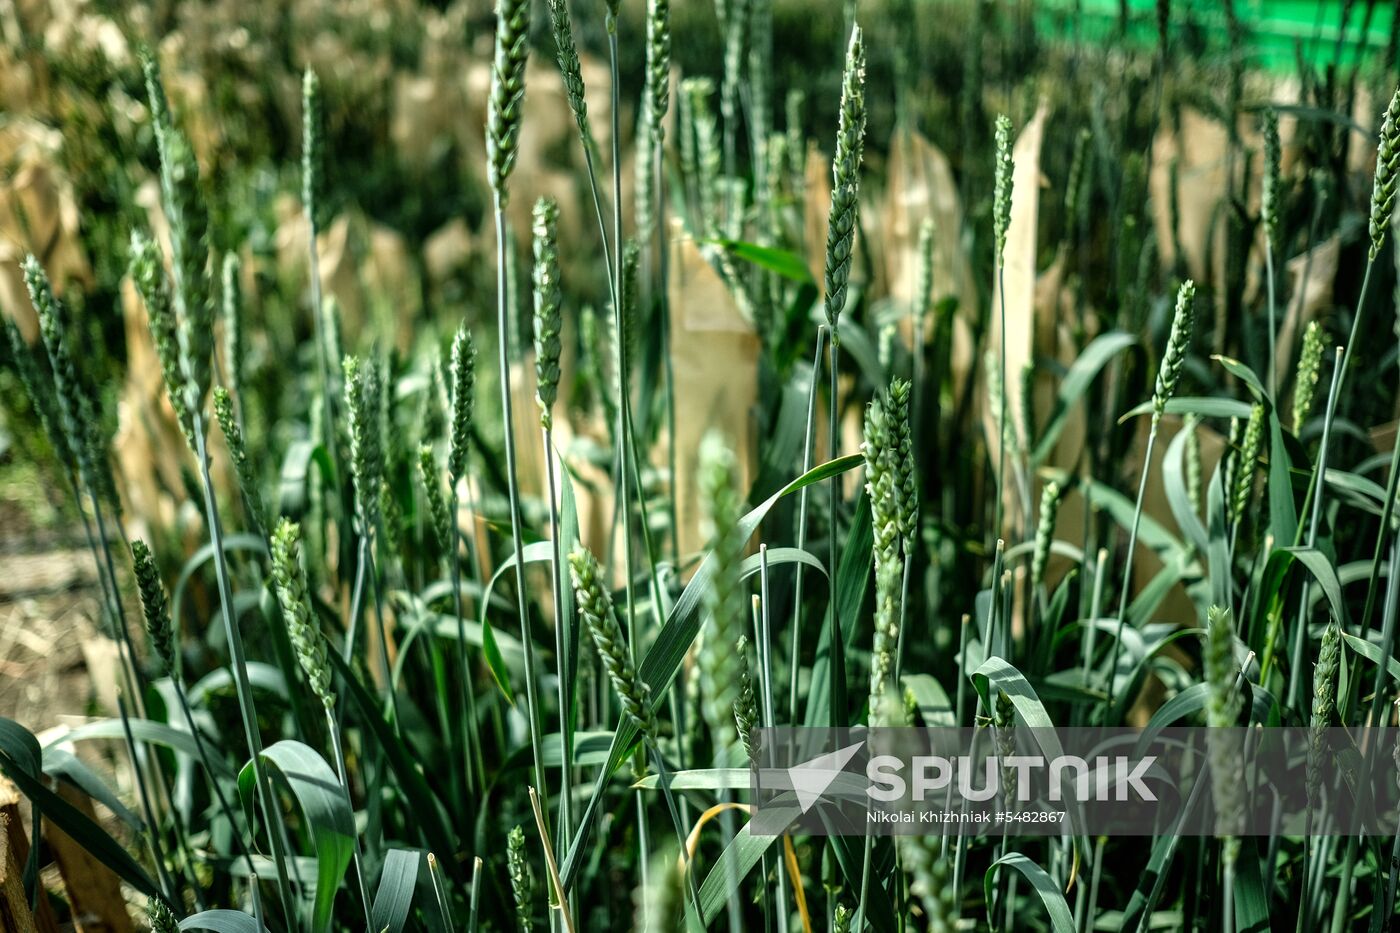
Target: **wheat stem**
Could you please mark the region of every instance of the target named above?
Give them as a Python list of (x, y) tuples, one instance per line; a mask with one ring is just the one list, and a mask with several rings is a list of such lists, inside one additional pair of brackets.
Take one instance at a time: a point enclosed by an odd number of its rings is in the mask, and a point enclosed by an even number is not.
[[(1306, 545), (1310, 549), (1315, 547), (1320, 526), (1324, 484), (1330, 445), (1330, 434), (1335, 415), (1342, 375), (1342, 360), (1344, 351), (1338, 346), (1334, 358), (1334, 366), (1316, 467), (1312, 479), (1312, 505)], [(1287, 696), (1289, 706), (1297, 710), (1301, 701), (1303, 659), (1307, 641), (1307, 620), (1310, 604), (1310, 575), (1304, 575), (1297, 623), (1294, 628)], [(1261, 676), (1270, 669), (1266, 663), (1261, 669)]]
[(510, 337), (511, 327), (505, 281), (505, 272), (508, 259), (506, 248), (504, 203), (498, 190), (493, 198), (496, 233), (498, 361), (500, 383), (508, 497), (516, 586), (516, 601), (524, 658), (528, 723), (536, 787), (546, 787), (539, 723), (536, 662), (530, 625), (523, 557), (523, 537), (515, 444), (510, 372)]
[(542, 427), (547, 486), (551, 549), (551, 591), (554, 602), (556, 653), (559, 666), (558, 693), (562, 757), (560, 782), (559, 835), (560, 854), (567, 852), (572, 835), (572, 776), (575, 720), (574, 687), (576, 656), (573, 632), (565, 632), (562, 625), (565, 594), (561, 531), (552, 428)]
[(282, 824), (270, 777), (262, 761), (262, 745), (251, 686), (247, 672), (247, 660), (237, 622), (235, 606), (225, 555), (222, 528), (212, 481), (202, 413), (196, 410), (193, 414), (197, 458), (204, 497), (205, 512), (214, 553), (217, 588), (246, 740), (250, 750), (257, 794), (268, 829), (280, 895), (286, 916), (293, 916), (293, 900), (287, 870)]
[[(332, 707), (326, 707), (325, 714), (338, 776), (346, 804), (352, 812), (354, 808), (350, 793), (350, 787), (345, 758), (339, 727)], [(358, 830), (353, 835), (353, 861), (359, 894), (368, 930), (372, 930), (374, 926), (366, 876)]]
[[(798, 562), (795, 570), (793, 618), (790, 629), (790, 647), (789, 651), (790, 675), (788, 713), (794, 723), (798, 719), (798, 679), (801, 657), (802, 586), (804, 565)], [(823, 323), (817, 329), (808, 398), (805, 435), (803, 445), (802, 476), (811, 470), (814, 453), (817, 398), (823, 347), (827, 329)], [(798, 495), (796, 546), (798, 550), (806, 550), (808, 488), (804, 486)]]

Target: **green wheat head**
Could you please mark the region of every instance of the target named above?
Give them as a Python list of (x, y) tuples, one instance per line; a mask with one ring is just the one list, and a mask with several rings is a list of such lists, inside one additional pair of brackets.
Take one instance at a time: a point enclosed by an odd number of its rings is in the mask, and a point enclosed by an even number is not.
[(40, 333), (49, 361), (60, 426), (81, 476), (89, 482), (99, 482), (105, 471), (102, 465), (95, 461), (98, 450), (92, 436), (96, 430), (96, 413), (92, 395), (76, 365), (71, 346), (71, 324), (66, 307), (54, 294), (47, 276), (36, 258), (30, 254), (24, 261), (22, 269), (27, 289), (40, 326)]
[(1335, 623), (1331, 621), (1324, 630), (1314, 671), (1312, 697), (1309, 725), (1309, 753), (1306, 774), (1306, 787), (1310, 805), (1317, 803), (1321, 782), (1321, 759), (1325, 746), (1325, 730), (1331, 723), (1336, 711), (1336, 700), (1340, 662), (1340, 629)]
[(490, 185), (502, 206), (508, 201), (507, 183), (514, 166), (522, 123), (530, 18), (530, 0), (498, 0), (496, 7), (496, 39), (488, 111), (486, 139)]
[(568, 0), (548, 0), (552, 32), (556, 47), (556, 57), (565, 89), (567, 101), (586, 149), (591, 151), (594, 147), (586, 99), (580, 59), (572, 29)]
[(133, 540), (130, 545), (134, 571), (141, 602), (149, 646), (165, 673), (178, 678), (178, 661), (175, 650), (173, 628), (165, 593), (153, 555), (148, 546), (142, 540)]
[(209, 264), (209, 214), (200, 185), (199, 168), (189, 141), (170, 121), (159, 72), (152, 58), (143, 61), (149, 100), (156, 123), (156, 137), (159, 156), (162, 203), (170, 228), (172, 296), (176, 321), (180, 363), (186, 408), (194, 415), (200, 412), (210, 387), (215, 328)]
[(581, 547), (569, 554), (568, 561), (579, 617), (589, 632), (625, 714), (647, 739), (655, 739), (657, 725), (651, 705), (651, 687), (638, 675), (613, 607), (612, 599), (601, 579), (601, 572), (595, 556), (585, 548)]
[(685, 100), (690, 121), (689, 130), (683, 135), (693, 141), (695, 170), (689, 174), (696, 178), (702, 231), (708, 237), (717, 236), (719, 219), (721, 152), (718, 126), (711, 104), (715, 83), (707, 77), (690, 77), (682, 81), (680, 90)]
[[(1207, 725), (1213, 729), (1229, 729), (1237, 725), (1244, 701), (1235, 686), (1239, 669), (1234, 657), (1235, 636), (1231, 610), (1212, 605), (1207, 614), (1207, 630), (1204, 662), (1207, 691), (1206, 714)], [(1208, 741), (1207, 754), (1211, 769), (1212, 796), (1215, 804), (1218, 833), (1226, 837), (1222, 842), (1226, 863), (1232, 865), (1239, 852), (1239, 823), (1243, 810), (1243, 786), (1239, 779), (1239, 750), (1230, 738), (1222, 737)]]
[(507, 855), (508, 871), (517, 919), (522, 933), (530, 933), (533, 929), (533, 879), (525, 849), (525, 833), (522, 826), (516, 825), (507, 835)]
[(871, 506), (876, 587), (876, 614), (871, 666), (871, 710), (877, 709), (893, 674), (900, 619), (900, 604), (904, 559), (901, 548), (906, 539), (902, 522), (908, 520), (904, 514), (904, 480), (907, 472), (899, 438), (907, 428), (908, 383), (896, 378), (888, 395), (874, 399), (867, 407), (861, 451), (866, 463), (867, 495)]
[(749, 660), (749, 642), (747, 636), (741, 636), (735, 649), (741, 661), (739, 691), (735, 703), (733, 713), (736, 729), (745, 753), (745, 759), (749, 761), (757, 761), (757, 751), (753, 731), (760, 725), (758, 701)]
[(169, 284), (160, 250), (154, 239), (139, 231), (133, 231), (131, 237), (131, 256), (128, 272), (146, 308), (149, 327), (166, 389), (179, 426), (192, 447), (194, 443), (194, 428), (181, 368), (178, 332), (179, 326), (171, 298)]
[(52, 376), (47, 366), (41, 363), (35, 351), (24, 338), (14, 320), (3, 316), (3, 326), (10, 349), (10, 356), (24, 391), (39, 420), (41, 429), (47, 438), (56, 458), (66, 469), (71, 470), (76, 463), (69, 438), (63, 427)]
[(998, 115), (995, 124), (995, 156), (993, 212), (996, 259), (999, 266), (1003, 263), (1011, 212), (1013, 163), (1011, 148), (1011, 121), (1004, 115)]
[(1037, 587), (1044, 582), (1044, 576), (1049, 556), (1061, 498), (1061, 488), (1057, 482), (1051, 481), (1046, 484), (1042, 492), (1034, 542), (1031, 570), (1032, 587)]
[(955, 894), (951, 884), (949, 861), (939, 854), (939, 838), (931, 836), (898, 835), (895, 839), (901, 865), (910, 878), (909, 890), (922, 907), (928, 933), (952, 933), (956, 928), (957, 911)]
[(671, 49), (670, 0), (647, 0), (646, 33), (646, 115), (649, 140), (654, 146), (659, 146), (664, 138), (664, 125), (669, 106), (671, 59)]
[(860, 26), (854, 26), (850, 37), (843, 77), (839, 124), (833, 168), (833, 189), (828, 218), (824, 280), (825, 290), (825, 312), (833, 342), (839, 344), (838, 321), (845, 306), (855, 235), (858, 225), (860, 172), (866, 125), (865, 80), (865, 44)]
[(331, 689), (331, 673), (325, 642), (321, 635), (311, 603), (305, 570), (300, 557), (300, 526), (283, 517), (271, 537), (272, 576), (284, 623), (298, 661), (307, 677), (313, 692), (328, 711), (335, 705), (335, 696)]
[(423, 486), (428, 507), (429, 526), (439, 547), (451, 557), (453, 553), (453, 538), (451, 514), (442, 490), (441, 477), (432, 444), (424, 442), (420, 445), (418, 465), (419, 477)]
[(148, 921), (151, 933), (179, 933), (180, 927), (178, 918), (159, 898), (151, 897), (148, 902), (147, 909)]
[(1328, 337), (1318, 321), (1312, 320), (1305, 331), (1296, 371), (1294, 394), (1292, 409), (1292, 425), (1294, 434), (1298, 435), (1312, 411), (1320, 378), (1323, 354)]
[(349, 356), (343, 360), (343, 377), (350, 450), (351, 471), (355, 494), (355, 507), (362, 534), (368, 534), (377, 516), (380, 484), (384, 473), (384, 455), (380, 416), (380, 382), (378, 368), (373, 360)]
[(315, 71), (308, 67), (303, 73), (302, 90), (302, 190), (303, 208), (312, 225), (313, 231), (319, 229), (324, 220), (323, 212), (326, 162), (325, 151), (324, 106), (319, 78)]
[(558, 252), (558, 205), (550, 198), (540, 198), (533, 209), (533, 272), (535, 364), (537, 380), (536, 396), (542, 427), (548, 430), (552, 425), (552, 410), (556, 400), (560, 374), (562, 293)]
[(222, 432), (253, 524), (260, 534), (266, 527), (266, 515), (256, 476), (249, 457), (241, 426), (235, 413), (231, 393), (220, 385), (213, 390), (213, 406), (216, 418)]
[(1183, 430), (1187, 430), (1185, 471), (1187, 494), (1193, 513), (1200, 514), (1204, 500), (1204, 465), (1199, 432), (1200, 416), (1189, 415)]
[(1264, 170), (1261, 192), (1261, 212), (1266, 235), (1273, 249), (1277, 250), (1279, 246), (1279, 218), (1281, 190), (1281, 146), (1277, 112), (1269, 107), (1261, 117), (1264, 151)]
[(1156, 380), (1153, 398), (1153, 425), (1157, 424), (1164, 413), (1167, 403), (1176, 391), (1192, 335), (1194, 324), (1194, 310), (1195, 288), (1193, 281), (1187, 280), (1179, 287), (1166, 350), (1162, 358)]
[(932, 304), (934, 281), (934, 266), (935, 226), (932, 217), (926, 217), (920, 224), (917, 252), (918, 259), (916, 284), (913, 303), (914, 339), (915, 353), (921, 352), (921, 348), (926, 338), (924, 324), (927, 313)]
[(448, 369), (451, 401), (449, 447), (447, 466), (450, 481), (454, 489), (465, 472), (471, 437), (474, 401), (476, 348), (469, 332), (463, 324), (457, 331), (452, 342)]
[(240, 263), (237, 253), (229, 252), (224, 255), (221, 267), (221, 313), (224, 337), (224, 353), (227, 369), (227, 379), (232, 392), (239, 393), (244, 385), (245, 356), (246, 352), (242, 317), (242, 297), (239, 283)]
[(1241, 442), (1239, 458), (1233, 477), (1231, 513), (1238, 522), (1246, 513), (1254, 487), (1256, 466), (1263, 448), (1265, 407), (1262, 403), (1256, 403), (1252, 408)]
[(1380, 130), (1377, 151), (1377, 158), (1370, 209), (1368, 233), (1370, 238), (1368, 260), (1374, 263), (1383, 247), (1388, 227), (1394, 213), (1398, 180), (1400, 176), (1400, 88), (1397, 88), (1385, 112)]

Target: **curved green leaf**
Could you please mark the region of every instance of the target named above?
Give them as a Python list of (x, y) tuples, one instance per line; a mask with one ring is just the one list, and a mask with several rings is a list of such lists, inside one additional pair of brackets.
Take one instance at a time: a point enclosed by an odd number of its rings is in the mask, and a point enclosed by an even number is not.
[[(171, 596), (171, 616), (177, 628), (181, 625), (183, 604), (188, 587), (193, 576), (205, 564), (213, 558), (215, 551), (212, 542), (201, 546), (183, 565)], [(225, 553), (247, 552), (262, 554), (267, 554), (267, 545), (261, 537), (250, 533), (234, 533), (223, 535), (223, 549)]]
[[(1380, 665), (1382, 657), (1382, 649), (1371, 642), (1343, 632), (1342, 637), (1346, 645), (1355, 653), (1368, 660), (1373, 664)], [(1400, 662), (1393, 657), (1386, 658), (1386, 671), (1395, 682), (1400, 683)]]
[(180, 921), (179, 926), (180, 930), (207, 930), (216, 933), (267, 933), (266, 928), (257, 922), (256, 918), (251, 915), (237, 911), (225, 909), (214, 909), (205, 911)]
[[(275, 666), (262, 662), (248, 661), (244, 668), (251, 687), (273, 694), (285, 700), (289, 697), (286, 680), (281, 670)], [(187, 699), (192, 707), (199, 707), (210, 693), (222, 690), (234, 691), (235, 685), (231, 667), (222, 667), (206, 675), (189, 688)]]
[[(265, 748), (261, 756), (284, 778), (305, 818), (315, 850), (317, 873), (312, 913), (312, 929), (323, 933), (330, 930), (336, 893), (354, 854), (356, 828), (348, 798), (335, 773), (319, 753), (299, 741), (283, 740)], [(245, 801), (251, 801), (256, 792), (254, 769), (250, 761), (239, 774), (239, 787)]]
[(1271, 404), (1271, 398), (1260, 379), (1251, 367), (1236, 359), (1220, 354), (1214, 354), (1211, 358), (1222, 365), (1227, 371), (1245, 383), (1258, 400)]
[(913, 696), (918, 707), (925, 727), (956, 726), (954, 706), (941, 684), (929, 674), (905, 674), (900, 678), (902, 684)]
[(1095, 338), (1080, 354), (1061, 381), (1057, 392), (1055, 405), (1041, 433), (1031, 458), (1034, 465), (1044, 461), (1054, 449), (1074, 407), (1089, 388), (1101, 370), (1118, 354), (1137, 343), (1137, 338), (1124, 332), (1114, 331)]
[(130, 828), (139, 832), (142, 828), (142, 821), (122, 803), (115, 793), (87, 764), (65, 749), (51, 747), (43, 749), (43, 772), (51, 776), (66, 778), (87, 795), (104, 806)]
[[(1250, 404), (1236, 399), (1221, 397), (1199, 397), (1183, 396), (1169, 399), (1165, 407), (1165, 413), (1178, 415), (1195, 414), (1203, 417), (1234, 418), (1248, 419), (1251, 411)], [(1132, 418), (1153, 413), (1154, 404), (1149, 400), (1134, 407), (1120, 417), (1118, 423), (1124, 423)]]
[[(189, 733), (154, 721), (142, 719), (127, 719), (133, 738), (138, 742), (163, 746), (197, 760), (199, 749), (194, 737)], [(98, 739), (121, 740), (126, 736), (121, 719), (103, 719), (81, 725), (49, 739), (48, 747), (71, 742)], [(210, 764), (227, 776), (233, 776), (233, 771), (221, 757), (212, 755)]]
[(996, 875), (999, 869), (1005, 867), (1017, 870), (1028, 880), (1046, 908), (1054, 933), (1076, 933), (1076, 926), (1073, 917), (1063, 895), (1051, 877), (1037, 864), (1023, 854), (1014, 852), (1003, 856), (990, 865), (984, 877), (984, 892), (988, 903), (992, 903)]
[(799, 284), (813, 284), (813, 278), (805, 260), (798, 254), (785, 250), (762, 246), (750, 242), (728, 239), (717, 239), (706, 241), (719, 246), (729, 253), (754, 265)]
[(298, 518), (307, 511), (310, 500), (309, 486), (313, 466), (320, 472), (323, 483), (329, 488), (335, 488), (335, 466), (324, 446), (302, 438), (290, 444), (284, 457), (279, 479), (278, 502), (278, 513), (293, 518)]
[(1206, 529), (1191, 504), (1186, 485), (1184, 460), (1186, 445), (1192, 432), (1189, 425), (1174, 436), (1168, 447), (1162, 462), (1163, 481), (1170, 509), (1179, 529), (1199, 554), (1206, 554), (1209, 545)]

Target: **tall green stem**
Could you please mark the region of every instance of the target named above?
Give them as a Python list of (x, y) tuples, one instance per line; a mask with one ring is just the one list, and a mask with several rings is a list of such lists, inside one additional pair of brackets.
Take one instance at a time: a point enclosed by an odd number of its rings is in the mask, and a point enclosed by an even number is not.
[(565, 632), (562, 625), (564, 600), (562, 546), (552, 429), (542, 427), (547, 483), (551, 546), (551, 576), (552, 598), (554, 602), (556, 657), (559, 668), (557, 680), (562, 755), (559, 818), (559, 828), (557, 834), (558, 858), (567, 853), (572, 834), (572, 779), (574, 736), (574, 647), (571, 633)]
[[(1306, 547), (1315, 548), (1319, 528), (1331, 428), (1334, 418), (1342, 369), (1341, 361), (1343, 351), (1339, 348), (1337, 352), (1319, 449), (1317, 466), (1313, 478), (1313, 499)], [(1297, 623), (1294, 628), (1287, 699), (1290, 707), (1301, 711), (1303, 700), (1302, 674), (1306, 666), (1304, 655), (1307, 643), (1307, 620), (1310, 602), (1310, 575), (1304, 575)], [(1266, 662), (1261, 670), (1261, 681), (1270, 668)]]
[(510, 520), (516, 580), (516, 598), (524, 658), (528, 723), (533, 762), (535, 784), (547, 801), (544, 761), (540, 742), (535, 653), (530, 628), (524, 570), (522, 535), (510, 378), (510, 341), (511, 325), (505, 278), (507, 260), (504, 207), (500, 192), (494, 194), (494, 213), (496, 230), (498, 358)]
[(627, 632), (635, 664), (640, 660), (635, 609), (635, 584), (632, 561), (633, 533), (631, 505), (632, 465), (629, 407), (630, 393), (628, 366), (628, 337), (622, 304), (623, 298), (621, 250), (623, 239), (623, 214), (621, 200), (620, 82), (618, 56), (617, 21), (610, 11), (607, 18), (609, 54), (611, 106), (610, 110), (613, 189), (613, 241), (616, 246), (618, 261), (611, 264), (614, 325), (617, 341), (617, 375), (619, 390), (616, 439), (619, 469), (617, 498), (622, 528), (622, 549), (625, 575)]
[[(831, 727), (836, 728), (843, 726), (846, 713), (844, 638), (839, 616), (839, 605), (834, 585), (830, 589), (829, 605), (830, 619), (830, 650), (829, 717)], [(833, 328), (829, 345), (829, 406), (828, 419), (830, 459), (835, 461), (840, 451), (838, 415), (839, 381), (838, 375), (839, 341)], [(839, 544), (838, 517), (841, 496), (840, 475), (835, 475), (830, 481), (828, 544), (828, 580), (833, 581), (838, 579)]]
[(1276, 374), (1277, 340), (1274, 260), (1273, 256), (1272, 237), (1265, 236), (1265, 255), (1269, 336), (1269, 357), (1267, 363), (1267, 383), (1271, 398), (1277, 398), (1278, 388)]
[(450, 529), (451, 539), (448, 557), (450, 564), (451, 583), (454, 600), (454, 611), (457, 630), (457, 654), (458, 666), (462, 679), (462, 692), (466, 721), (467, 746), (465, 753), (466, 782), (469, 790), (474, 791), (478, 780), (484, 781), (484, 765), (478, 731), (478, 721), (467, 648), (460, 561), (458, 557), (458, 545), (459, 531), (458, 525), (459, 497), (455, 486), (451, 491), (450, 504), (452, 520)]
[(331, 383), (331, 368), (327, 343), (325, 338), (323, 317), (323, 299), (319, 268), (319, 261), (317, 240), (318, 228), (314, 215), (314, 205), (309, 201), (304, 208), (308, 231), (308, 257), (309, 283), (312, 309), (313, 331), (317, 348), (317, 359), (322, 399), (323, 439), (331, 464), (339, 464), (334, 413), (334, 394)]
[(677, 462), (676, 428), (677, 424), (675, 377), (671, 347), (671, 332), (672, 324), (669, 297), (669, 239), (666, 228), (666, 200), (663, 144), (659, 140), (654, 144), (655, 182), (657, 221), (657, 239), (658, 299), (661, 311), (660, 320), (666, 390), (668, 495), (671, 552), (675, 565), (679, 566), (681, 560), (678, 521), (678, 501), (676, 488)]
[[(1007, 431), (1007, 411), (1009, 400), (1007, 385), (1006, 356), (1007, 343), (1006, 330), (1006, 312), (1004, 282), (1004, 269), (1002, 261), (998, 256), (997, 266), (999, 309), (999, 338), (1000, 344), (999, 369), (1003, 398), (1000, 405), (997, 446), (998, 450), (998, 467), (995, 493), (996, 497), (992, 534), (994, 540), (1002, 536), (1003, 511), (1005, 494), (1005, 486), (1004, 482), (1006, 461)], [(998, 582), (993, 579), (993, 587)]]
[[(791, 624), (789, 658), (789, 715), (793, 723), (797, 722), (798, 682), (801, 656), (800, 651), (800, 636), (802, 612), (802, 597), (803, 564), (799, 562), (795, 570), (793, 619)], [(808, 404), (801, 476), (811, 471), (814, 454), (816, 410), (821, 359), (827, 327), (823, 323), (817, 329)], [(799, 493), (796, 547), (800, 551), (806, 547), (808, 487), (804, 486)]]
[(263, 750), (241, 634), (238, 629), (224, 546), (221, 522), (212, 481), (202, 412), (196, 411), (193, 416), (196, 451), (204, 495), (206, 516), (212, 542), (217, 585), (234, 679), (245, 736), (250, 752), (258, 798), (267, 827), (284, 915), (289, 919), (295, 915), (281, 830), (280, 815), (270, 777), (262, 761)]
[(1133, 560), (1148, 476), (1151, 470), (1152, 458), (1158, 431), (1157, 422), (1154, 418), (1147, 443), (1125, 559), (1111, 664), (1109, 669), (1106, 707), (1111, 714), (1114, 702), (1116, 679), (1131, 585)]
[[(331, 741), (337, 774), (346, 804), (353, 811), (345, 758), (336, 718), (331, 709), (327, 707), (326, 712), (327, 726)], [(353, 859), (359, 894), (367, 925), (365, 930), (373, 930), (373, 924), (370, 902), (358, 830), (353, 834)]]

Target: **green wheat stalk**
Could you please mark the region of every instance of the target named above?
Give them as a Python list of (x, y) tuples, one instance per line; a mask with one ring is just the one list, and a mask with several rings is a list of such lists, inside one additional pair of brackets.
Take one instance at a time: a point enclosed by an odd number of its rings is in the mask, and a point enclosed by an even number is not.
[(496, 234), (498, 360), (513, 558), (515, 563), (517, 613), (524, 653), (528, 725), (532, 752), (534, 787), (547, 800), (544, 760), (541, 747), (536, 665), (524, 573), (523, 540), (510, 380), (511, 354), (511, 328), (506, 280), (508, 261), (505, 209), (509, 196), (508, 181), (515, 164), (522, 124), (530, 16), (529, 0), (498, 0), (496, 7), (496, 33), (486, 131), (489, 182), (492, 188)]
[(562, 289), (558, 250), (558, 206), (552, 199), (540, 198), (534, 206), (532, 231), (535, 370), (536, 374), (536, 401), (539, 409), (547, 479), (551, 550), (551, 590), (556, 613), (555, 648), (559, 666), (558, 699), (561, 721), (561, 739), (564, 764), (561, 769), (559, 855), (566, 853), (572, 837), (572, 762), (574, 724), (571, 720), (575, 687), (571, 676), (577, 662), (572, 657), (572, 635), (563, 630), (561, 608), (564, 604), (564, 573), (553, 436), (553, 409), (557, 397), (560, 374)]
[(1269, 336), (1269, 355), (1267, 368), (1268, 386), (1271, 397), (1276, 397), (1278, 387), (1276, 373), (1277, 339), (1274, 258), (1275, 252), (1279, 247), (1279, 220), (1281, 192), (1280, 168), (1281, 164), (1281, 145), (1279, 135), (1277, 111), (1270, 108), (1265, 110), (1261, 118), (1264, 148), (1264, 170), (1261, 194), (1261, 210), (1264, 229)]
[(279, 813), (270, 778), (262, 760), (262, 745), (242, 637), (238, 626), (217, 500), (211, 479), (202, 400), (208, 389), (213, 344), (212, 307), (208, 294), (206, 229), (207, 217), (198, 194), (198, 170), (187, 144), (170, 123), (169, 110), (156, 66), (148, 56), (143, 63), (160, 156), (162, 200), (171, 228), (173, 285), (182, 371), (187, 381), (185, 394), (192, 421), (195, 451), (204, 497), (205, 516), (213, 552), (220, 606), (244, 731), (250, 753), (257, 796), (267, 825), (282, 906), (289, 916), (294, 902), (287, 870), (284, 840), (285, 826), (274, 815)]
[(1155, 384), (1152, 402), (1152, 419), (1148, 437), (1125, 557), (1111, 666), (1108, 671), (1107, 701), (1110, 709), (1113, 705), (1116, 678), (1130, 590), (1132, 562), (1148, 478), (1160, 420), (1178, 385), (1194, 327), (1195, 284), (1187, 279), (1179, 288), (1166, 350), (1161, 360)]

